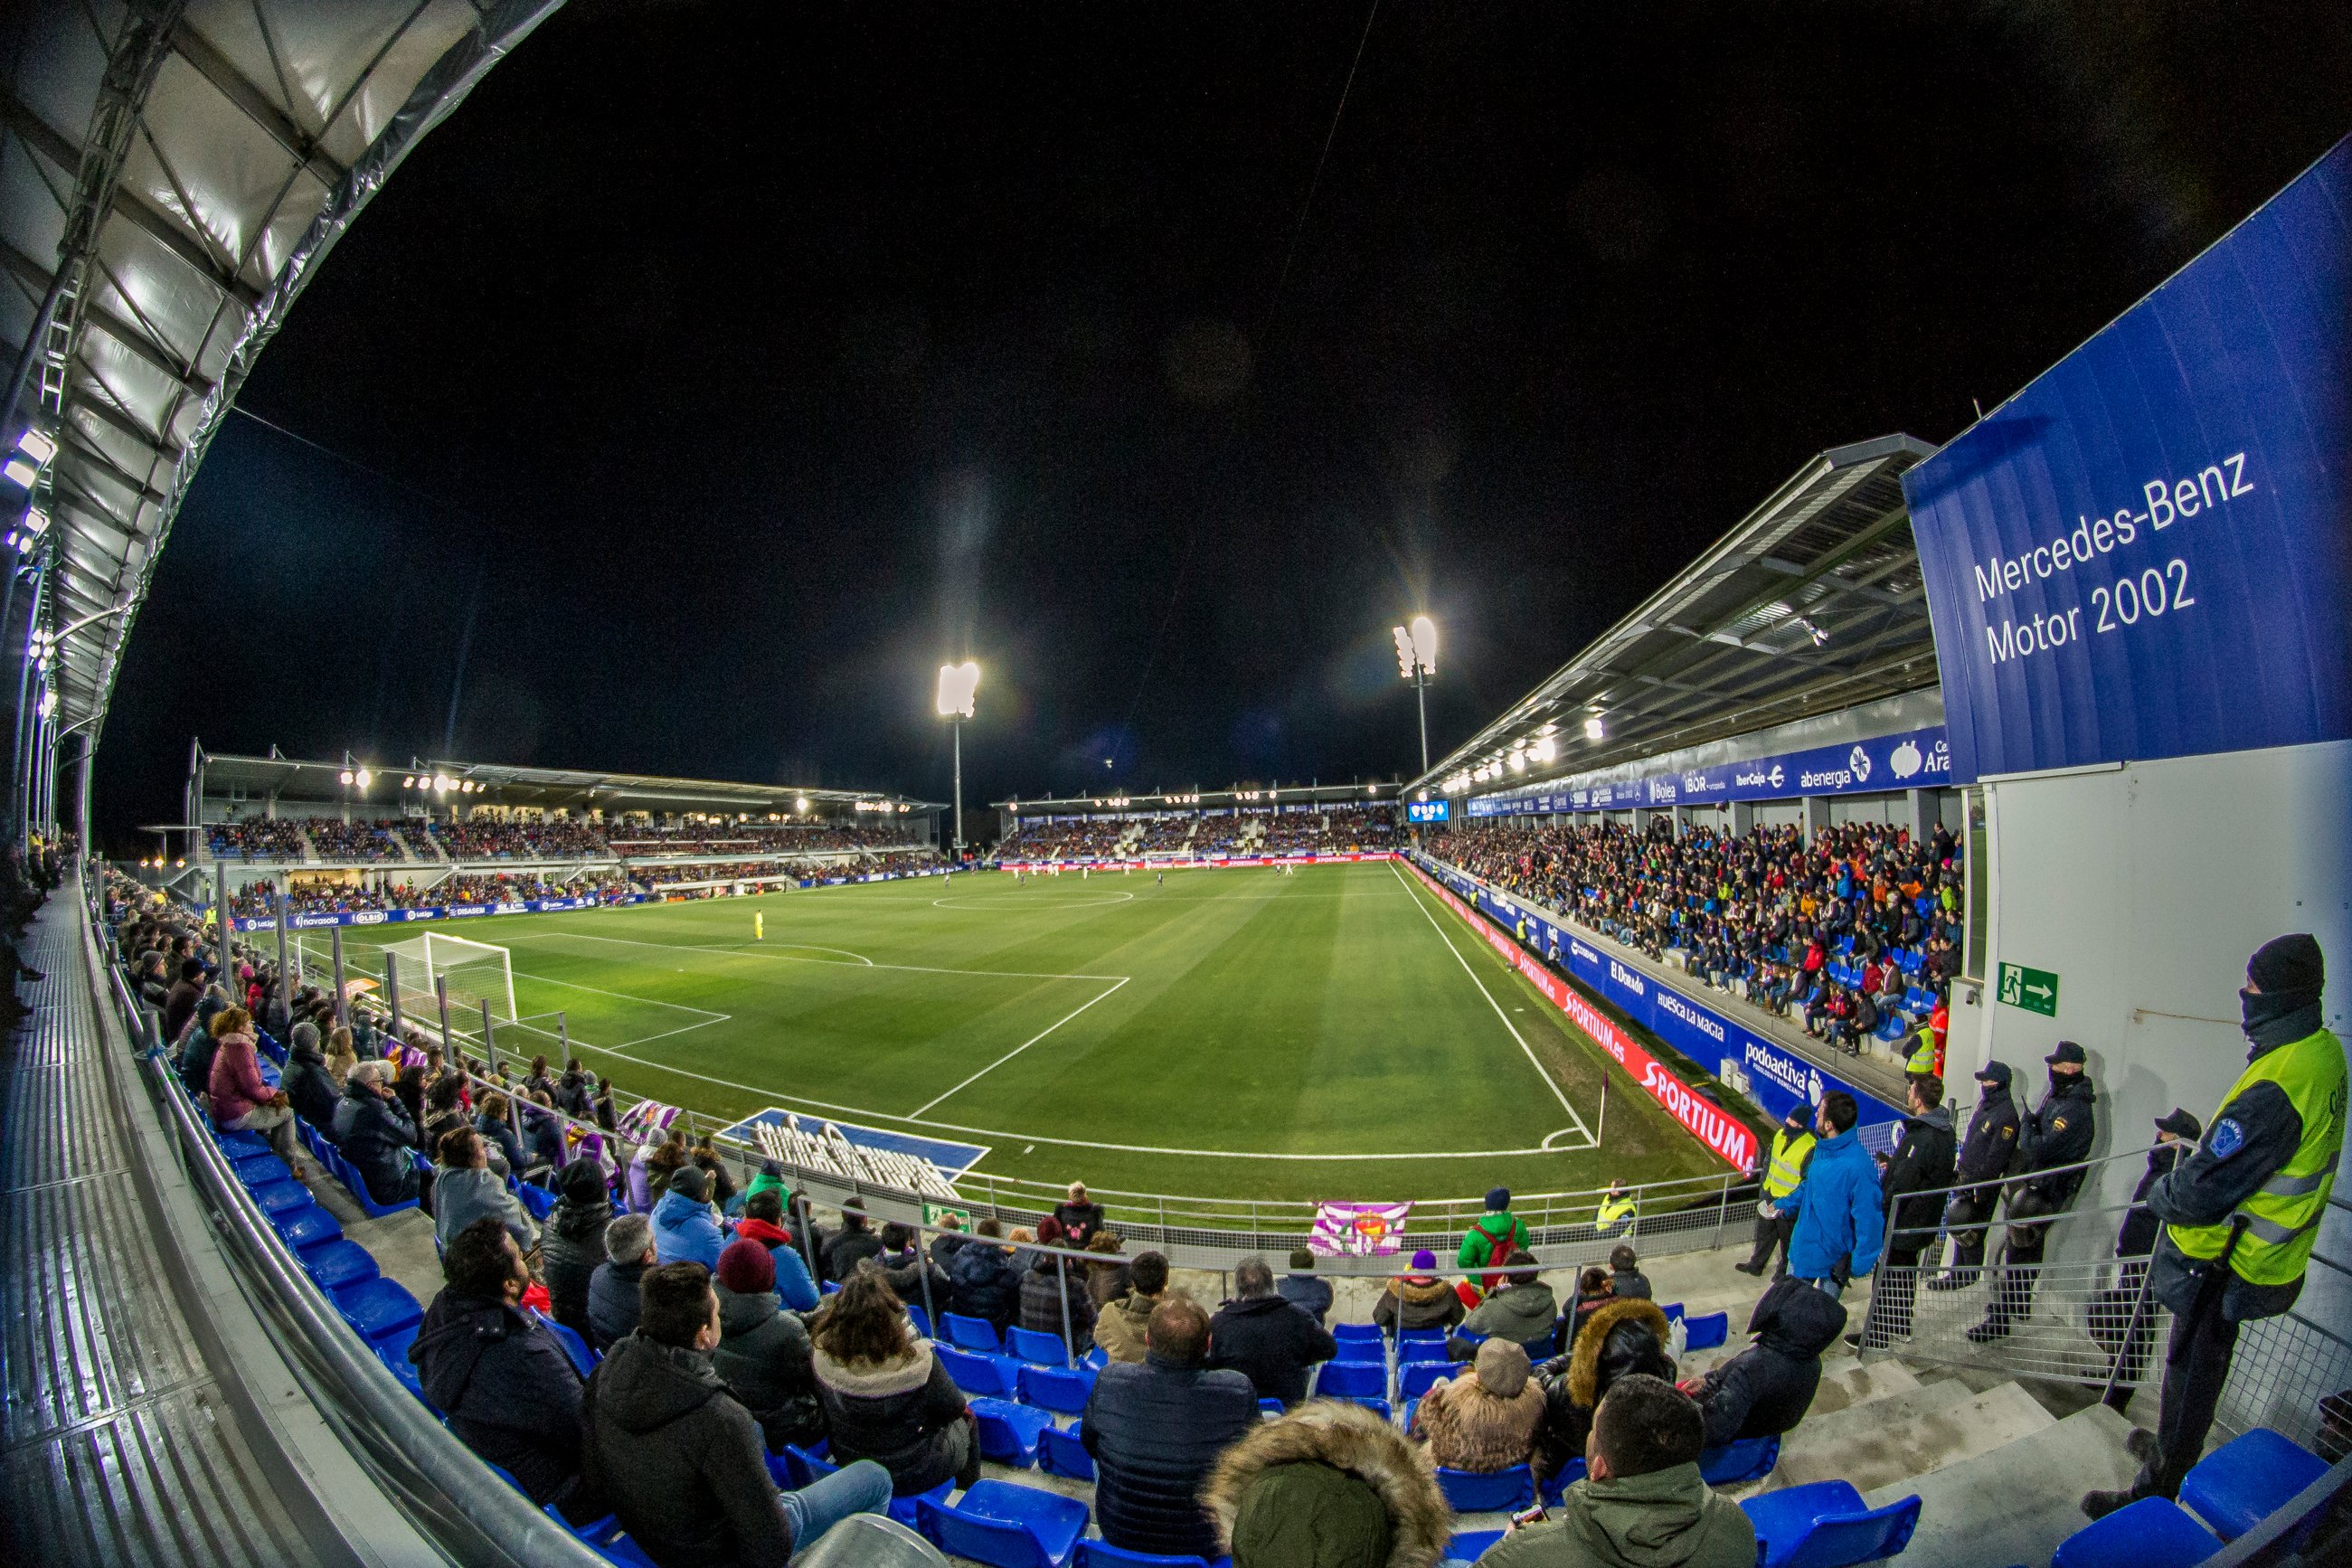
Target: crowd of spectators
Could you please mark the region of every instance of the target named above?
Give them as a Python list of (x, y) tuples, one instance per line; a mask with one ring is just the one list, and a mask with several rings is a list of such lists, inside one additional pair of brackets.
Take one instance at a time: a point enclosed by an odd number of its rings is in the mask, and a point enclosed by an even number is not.
[(905, 843), (912, 831), (903, 825), (888, 826), (805, 822), (735, 824), (632, 820), (607, 824), (607, 838), (615, 853), (636, 858), (737, 853), (835, 853), (865, 848), (883, 848)]
[(478, 817), (447, 823), (431, 819), (425, 831), (449, 859), (462, 861), (499, 858), (550, 860), (603, 858), (613, 853), (602, 833), (592, 824), (562, 818), (500, 820)]
[(1964, 891), (1958, 845), (1940, 824), (1924, 841), (1885, 823), (1830, 826), (1810, 841), (1795, 826), (1760, 826), (1741, 837), (1699, 827), (1677, 837), (1663, 824), (1645, 833), (1614, 823), (1532, 827), (1494, 822), (1435, 832), (1423, 840), (1429, 853), (1504, 889), (1659, 958), (1674, 952), (1694, 977), (1804, 1024), (1811, 1031), (1852, 1050), (1867, 1036), (1934, 1016), (1959, 963)]
[(405, 858), (404, 847), (400, 833), (401, 823), (390, 818), (346, 823), (333, 818), (310, 818), (304, 824), (315, 852), (321, 860), (341, 862), (366, 862)]
[(1127, 819), (1103, 819), (1079, 822), (1024, 822), (1001, 843), (999, 853), (1002, 858), (1039, 860), (1099, 858), (1112, 855), (1132, 825)]
[(236, 821), (212, 824), (207, 831), (210, 846), (215, 857), (227, 858), (299, 860), (304, 855), (301, 829), (293, 819), (256, 816)]
[(1395, 831), (1392, 807), (1385, 805), (1357, 805), (1328, 809), (1250, 809), (1079, 820), (1025, 822), (1003, 842), (999, 854), (1008, 858), (1044, 860), (1106, 858), (1120, 852), (1137, 856), (1172, 855), (1182, 851), (1295, 854), (1345, 852), (1391, 847)]
[[(566, 879), (503, 875), (454, 875), (423, 886), (412, 880), (394, 886), (373, 887), (316, 883), (290, 892), (289, 912), (297, 915), (344, 913), (592, 897), (609, 902), (625, 897), (631, 889), (625, 879), (616, 875), (586, 876)], [(277, 909), (278, 884), (265, 878), (231, 895), (231, 912), (239, 919), (274, 918)]]

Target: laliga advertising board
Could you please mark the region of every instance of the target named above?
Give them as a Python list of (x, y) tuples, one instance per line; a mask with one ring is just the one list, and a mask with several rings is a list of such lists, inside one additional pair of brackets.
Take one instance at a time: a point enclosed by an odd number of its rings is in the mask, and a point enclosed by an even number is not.
[(2220, 242), (1904, 479), (1934, 623), (1956, 782), (2002, 773), (2332, 741), (2352, 737), (2352, 138), (2346, 139)]

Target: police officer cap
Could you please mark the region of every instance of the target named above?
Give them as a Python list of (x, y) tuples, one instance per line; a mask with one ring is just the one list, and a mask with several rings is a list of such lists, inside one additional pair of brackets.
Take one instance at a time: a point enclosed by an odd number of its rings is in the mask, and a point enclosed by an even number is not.
[(2069, 1040), (2061, 1040), (2052, 1054), (2044, 1058), (2046, 1064), (2055, 1065), (2064, 1063), (2085, 1065), (2087, 1061), (2086, 1054), (2081, 1045)]
[(1996, 1059), (1988, 1061), (1974, 1076), (1979, 1082), (1990, 1084), (1997, 1088), (2005, 1089), (2011, 1085), (2012, 1079), (2012, 1070), (2008, 1065)]
[(2325, 988), (2324, 955), (2314, 937), (2306, 932), (2280, 936), (2263, 945), (2249, 961), (2248, 976), (2263, 994), (2305, 993), (2315, 995)]
[(2201, 1136), (2202, 1128), (2200, 1120), (2184, 1109), (2176, 1108), (2167, 1115), (2155, 1120), (2154, 1125), (2160, 1131), (2171, 1132), (2186, 1140), (2195, 1140)]

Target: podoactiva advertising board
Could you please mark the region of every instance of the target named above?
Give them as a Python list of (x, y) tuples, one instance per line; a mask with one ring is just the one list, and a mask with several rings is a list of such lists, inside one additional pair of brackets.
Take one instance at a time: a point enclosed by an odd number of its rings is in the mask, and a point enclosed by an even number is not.
[(2352, 137), (2147, 297), (1903, 479), (1931, 609), (1956, 779), (2314, 742), (2352, 738)]

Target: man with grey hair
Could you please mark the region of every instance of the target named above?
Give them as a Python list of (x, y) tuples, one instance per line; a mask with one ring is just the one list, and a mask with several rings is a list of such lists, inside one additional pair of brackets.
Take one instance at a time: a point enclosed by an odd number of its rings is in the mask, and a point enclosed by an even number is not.
[(361, 1062), (352, 1068), (333, 1115), (330, 1137), (360, 1176), (369, 1200), (379, 1205), (398, 1205), (418, 1197), (419, 1180), (414, 1161), (415, 1127), (393, 1089), (393, 1068), (383, 1061)]
[(1287, 1408), (1305, 1399), (1308, 1367), (1332, 1358), (1338, 1351), (1334, 1337), (1305, 1311), (1293, 1305), (1277, 1292), (1272, 1269), (1263, 1256), (1243, 1258), (1234, 1268), (1235, 1299), (1226, 1302), (1210, 1321), (1209, 1367), (1244, 1372), (1261, 1398), (1277, 1399)]
[(605, 1227), (604, 1239), (608, 1261), (597, 1266), (590, 1275), (588, 1313), (592, 1342), (600, 1353), (638, 1329), (640, 1314), (640, 1279), (646, 1269), (656, 1265), (656, 1254), (653, 1225), (648, 1216), (639, 1214), (625, 1214), (612, 1220)]

